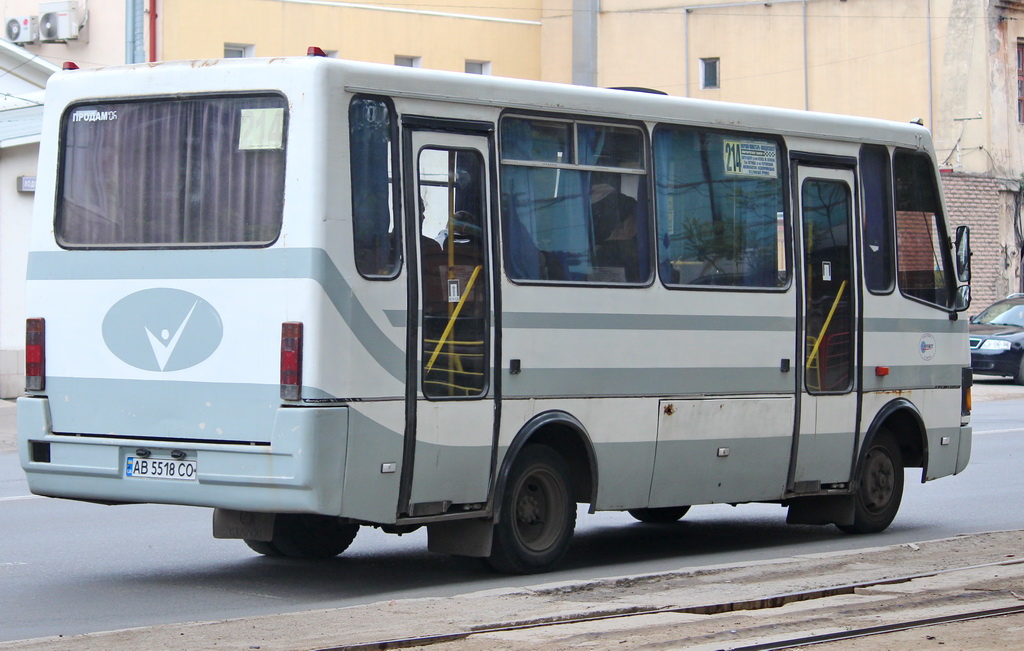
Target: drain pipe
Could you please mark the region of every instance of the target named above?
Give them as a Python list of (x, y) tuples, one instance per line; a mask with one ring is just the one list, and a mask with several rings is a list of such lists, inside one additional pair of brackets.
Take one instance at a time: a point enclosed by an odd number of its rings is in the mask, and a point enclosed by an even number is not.
[(809, 111), (810, 107), (809, 102), (810, 98), (809, 87), (809, 73), (808, 50), (808, 15), (807, 11), (808, 5), (807, 0), (803, 1), (803, 14), (802, 18), (803, 26), (803, 50), (804, 72), (805, 111)]
[(600, 0), (574, 0), (572, 15), (572, 83), (576, 85), (591, 86), (597, 86), (598, 81), (597, 66), (597, 55), (598, 24), (600, 8)]
[(685, 89), (684, 96), (690, 98), (691, 94), (690, 45), (690, 22), (689, 20), (692, 9), (686, 9), (684, 15), (684, 46), (685, 50), (684, 54), (685, 76)]
[(926, 10), (926, 27), (927, 61), (928, 93), (928, 130), (934, 132), (933, 112), (934, 108), (933, 72), (932, 51), (932, 35), (931, 12), (931, 0), (925, 0)]
[(150, 0), (149, 5), (149, 42), (150, 50), (149, 61), (154, 63), (157, 59), (157, 40), (156, 36), (157, 20), (156, 22), (157, 14), (157, 0)]

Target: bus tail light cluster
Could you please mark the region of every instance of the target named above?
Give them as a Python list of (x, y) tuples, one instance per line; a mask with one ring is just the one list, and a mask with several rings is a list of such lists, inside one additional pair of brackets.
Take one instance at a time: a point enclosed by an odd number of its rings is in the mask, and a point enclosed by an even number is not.
[(27, 391), (42, 391), (45, 387), (45, 321), (41, 318), (29, 318), (26, 322), (26, 378), (25, 387)]
[(280, 375), (280, 399), (296, 401), (301, 399), (302, 371), (303, 324), (299, 322), (286, 322), (282, 324)]

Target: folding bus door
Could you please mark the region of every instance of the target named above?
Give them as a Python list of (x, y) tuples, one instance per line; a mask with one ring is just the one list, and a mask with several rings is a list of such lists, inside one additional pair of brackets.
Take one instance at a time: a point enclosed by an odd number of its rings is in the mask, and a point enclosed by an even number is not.
[(408, 351), (407, 425), (403, 469), (402, 514), (413, 517), (482, 510), (488, 501), (492, 462), (495, 408), (491, 377), (494, 341), (492, 314), (490, 235), (490, 137), (425, 128), (411, 130), (407, 122), (405, 136), (409, 217), (410, 295), (416, 297), (414, 306), (410, 300)]
[(800, 248), (802, 333), (802, 378), (799, 427), (793, 488), (797, 493), (810, 492), (849, 481), (857, 439), (858, 395), (857, 389), (858, 291), (853, 241), (855, 206), (855, 177), (852, 169), (799, 165), (795, 175)]

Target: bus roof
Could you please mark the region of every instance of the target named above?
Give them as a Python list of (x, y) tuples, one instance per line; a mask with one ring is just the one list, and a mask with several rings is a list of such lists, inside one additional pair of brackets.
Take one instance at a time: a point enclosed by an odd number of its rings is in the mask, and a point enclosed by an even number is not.
[(930, 131), (918, 124), (836, 114), (575, 85), (403, 67), (320, 57), (290, 57), (190, 60), (75, 70), (55, 74), (48, 85), (48, 93), (59, 88), (65, 102), (88, 98), (175, 94), (183, 92), (209, 92), (220, 86), (227, 91), (251, 89), (288, 91), (302, 70), (353, 93), (364, 93), (512, 109), (564, 113), (574, 117), (615, 118), (646, 121), (663, 121), (824, 139), (899, 145), (914, 148), (931, 148)]

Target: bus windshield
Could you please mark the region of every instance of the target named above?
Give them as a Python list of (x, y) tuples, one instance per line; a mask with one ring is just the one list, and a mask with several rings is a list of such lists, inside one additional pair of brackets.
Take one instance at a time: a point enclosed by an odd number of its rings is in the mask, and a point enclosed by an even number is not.
[(265, 245), (275, 241), (281, 229), (285, 163), (286, 99), (278, 94), (224, 96), (199, 96), (72, 105), (63, 118), (58, 195), (55, 226), (58, 242), (67, 248), (143, 248), (176, 246)]

